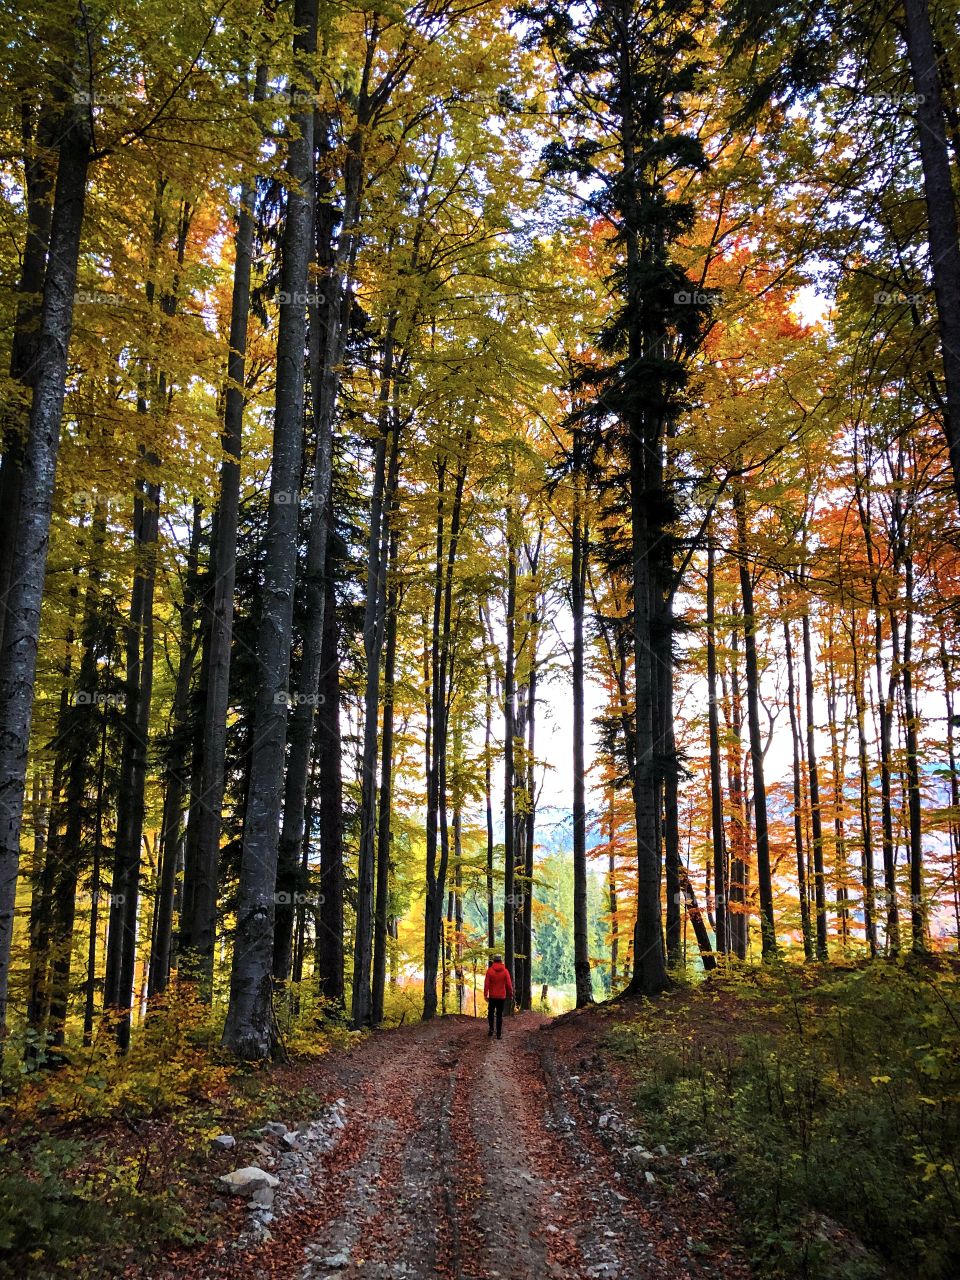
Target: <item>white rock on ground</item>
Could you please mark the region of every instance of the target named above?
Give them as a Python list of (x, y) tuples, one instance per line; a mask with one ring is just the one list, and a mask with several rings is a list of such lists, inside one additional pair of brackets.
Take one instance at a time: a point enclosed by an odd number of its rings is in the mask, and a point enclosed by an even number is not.
[(251, 1196), (262, 1188), (274, 1188), (279, 1186), (279, 1179), (273, 1175), (255, 1166), (251, 1166), (236, 1170), (221, 1176), (219, 1180), (228, 1187), (232, 1194), (239, 1194)]

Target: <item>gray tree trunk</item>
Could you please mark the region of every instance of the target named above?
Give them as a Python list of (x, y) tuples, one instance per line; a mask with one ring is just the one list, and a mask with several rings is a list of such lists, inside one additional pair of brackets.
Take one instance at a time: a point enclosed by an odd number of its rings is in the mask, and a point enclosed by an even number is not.
[(905, 36), (911, 73), (916, 93), (916, 117), (926, 205), (930, 261), (939, 323), (945, 387), (944, 425), (956, 494), (960, 502), (960, 239), (953, 179), (947, 142), (937, 57), (928, 0), (904, 0)]
[(773, 898), (766, 792), (760, 719), (760, 681), (756, 642), (757, 621), (754, 609), (752, 574), (748, 557), (745, 498), (742, 482), (737, 482), (734, 491), (740, 582), (744, 621), (744, 641), (748, 720), (753, 790), (754, 823), (757, 861), (762, 953), (764, 959), (772, 959), (777, 953), (776, 931)]
[(379, 712), (380, 668), (385, 622), (386, 598), (385, 584), (391, 493), (387, 480), (387, 453), (390, 448), (390, 468), (392, 481), (398, 454), (395, 428), (391, 433), (390, 412), (394, 352), (393, 335), (396, 317), (390, 316), (384, 340), (380, 390), (379, 436), (376, 446), (368, 547), (365, 610), (363, 635), (366, 665), (361, 789), (360, 842), (359, 849), (356, 928), (354, 944), (354, 971), (351, 1018), (355, 1028), (369, 1025), (372, 1018), (371, 973), (373, 942), (377, 775), (377, 752), (379, 736)]
[(583, 483), (580, 453), (580, 432), (576, 429), (573, 442), (574, 460), (574, 501), (571, 556), (571, 603), (573, 619), (573, 813), (574, 964), (577, 1008), (593, 1002), (588, 929), (586, 842), (584, 683), (584, 628), (587, 536), (582, 511), (582, 493)]
[[(297, 550), (298, 505), (302, 463), (304, 363), (307, 332), (307, 286), (313, 230), (313, 106), (293, 113), (287, 165), (288, 194), (282, 245), (280, 316), (277, 344), (277, 381), (269, 512), (265, 543), (262, 609), (257, 642), (258, 693), (254, 721), (248, 801), (246, 810), (228, 1012), (223, 1035), (224, 1046), (243, 1059), (269, 1057), (276, 1041), (272, 1004), (272, 973), (275, 896), (289, 690), (289, 676)], [(317, 0), (296, 0), (294, 54), (312, 56), (317, 46)]]
[(148, 997), (152, 998), (165, 990), (169, 980), (177, 867), (180, 860), (182, 812), (187, 792), (187, 759), (191, 735), (189, 719), (191, 679), (194, 667), (198, 564), (201, 534), (201, 504), (195, 500), (191, 536), (187, 555), (179, 643), (179, 658), (171, 716), (171, 728), (165, 764), (164, 802), (160, 835), (160, 866), (148, 984)]
[(45, 277), (35, 362), (30, 375), (33, 391), (28, 436), (23, 456), (20, 518), (13, 548), (11, 577), (0, 662), (0, 1031), (6, 1026), (6, 1009), (28, 751), (31, 724), (42, 600), (64, 396), (91, 141), (88, 124), (75, 108), (62, 135), (51, 225), (49, 263)]
[[(246, 353), (255, 222), (254, 211), (256, 183), (247, 177), (241, 185), (235, 240), (235, 256), (222, 442), (223, 450), (211, 561), (212, 584), (205, 622), (207, 628), (205, 686), (197, 784), (191, 797), (184, 853), (186, 885), (180, 931), (181, 968), (200, 977), (200, 989), (209, 1000), (211, 994), (216, 933), (219, 855), (225, 778), (226, 731), (229, 697), (243, 421), (245, 402)], [(263, 101), (268, 69), (260, 65), (255, 73), (254, 102)]]

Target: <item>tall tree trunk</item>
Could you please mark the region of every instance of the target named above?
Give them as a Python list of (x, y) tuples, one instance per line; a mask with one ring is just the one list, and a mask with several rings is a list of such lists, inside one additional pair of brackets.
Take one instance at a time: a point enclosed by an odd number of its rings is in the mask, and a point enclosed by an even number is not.
[[(659, 666), (660, 677), (658, 681), (664, 764), (664, 788), (663, 822), (665, 862), (665, 884), (667, 897), (666, 926), (667, 960), (672, 967), (683, 967), (684, 959), (681, 925), (682, 917), (681, 907), (682, 899), (691, 902), (692, 886), (689, 893), (681, 887), (683, 869), (680, 854), (678, 772), (673, 699), (673, 666), (672, 643), (663, 645)], [(699, 940), (702, 926), (698, 907), (694, 927)], [(672, 627), (666, 634), (672, 636)]]
[(317, 724), (318, 790), (320, 825), (320, 896), (315, 953), (320, 992), (328, 999), (341, 1006), (344, 1001), (342, 746), (340, 726), (340, 695), (338, 633), (333, 577), (333, 561), (328, 547), (328, 560), (319, 703)]
[(637, 914), (634, 931), (634, 971), (627, 991), (648, 995), (657, 994), (668, 986), (661, 923), (660, 884), (660, 814), (661, 792), (656, 735), (657, 693), (653, 659), (652, 625), (654, 584), (652, 580), (650, 556), (657, 535), (647, 528), (646, 494), (649, 483), (645, 458), (648, 448), (641, 433), (634, 429), (630, 437), (630, 475), (631, 499), (633, 623), (632, 633), (635, 686), (635, 803), (637, 854)]
[(504, 674), (504, 909), (503, 913), (504, 949), (504, 962), (513, 980), (515, 965), (514, 914), (515, 833), (514, 816), (516, 693), (515, 682), (516, 638), (517, 569), (513, 507), (512, 502), (507, 514), (507, 563), (506, 644)]
[(522, 929), (525, 960), (520, 998), (521, 1008), (528, 1010), (532, 1008), (532, 980), (533, 946), (532, 911), (535, 831), (536, 825), (535, 756), (535, 741), (537, 676), (536, 653), (537, 620), (535, 613), (532, 619), (529, 641), (530, 647), (530, 666), (528, 690), (527, 715), (526, 781), (527, 805), (524, 817), (524, 890), (522, 912)]
[(105, 792), (108, 725), (105, 708), (101, 720), (97, 774), (91, 882), (91, 904), (87, 956), (87, 965), (84, 1000), (83, 1043), (86, 1048), (92, 1043), (95, 1014), (96, 979), (99, 918), (99, 904), (102, 885), (101, 875), (104, 850), (104, 814), (106, 803)]
[[(3, 457), (0, 463), (0, 604), (5, 606), (10, 585), (16, 534), (20, 511), (23, 457), (29, 425), (27, 406), (31, 372), (35, 364), (37, 334), (51, 225), (51, 198), (55, 182), (54, 122), (48, 109), (34, 110), (24, 98), (21, 109), (26, 227), (17, 291), (18, 295), (11, 346), (10, 377), (23, 387), (23, 404), (15, 399), (3, 425)], [(0, 608), (0, 649), (2, 653), (6, 608)]]
[(906, 593), (902, 674), (906, 747), (906, 765), (908, 805), (908, 830), (910, 861), (911, 910), (911, 946), (915, 953), (926, 951), (926, 934), (923, 892), (922, 807), (920, 781), (918, 730), (918, 715), (915, 703), (913, 680), (914, 571), (912, 554), (904, 556)]
[[(258, 692), (254, 723), (249, 792), (246, 808), (229, 1005), (223, 1037), (224, 1045), (241, 1058), (265, 1058), (274, 1050), (275, 1030), (271, 1002), (275, 892), (289, 689), (289, 676), (297, 550), (298, 503), (302, 463), (304, 359), (307, 333), (306, 295), (313, 229), (313, 103), (307, 109), (293, 112), (287, 160), (288, 196), (282, 243), (281, 291), (287, 301), (281, 306), (277, 346), (277, 381), (268, 525), (266, 531), (261, 615), (257, 643)], [(310, 59), (316, 50), (318, 0), (295, 0), (293, 53)]]
[(164, 799), (160, 837), (160, 871), (148, 984), (148, 997), (156, 996), (165, 990), (169, 980), (177, 870), (181, 855), (182, 811), (187, 792), (187, 759), (193, 734), (190, 719), (190, 692), (195, 652), (195, 621), (198, 591), (198, 564), (202, 526), (200, 501), (194, 500), (193, 523), (187, 557), (179, 641), (179, 658), (171, 715), (171, 729), (165, 764)]
[(798, 890), (805, 961), (810, 962), (814, 959), (814, 950), (810, 916), (810, 908), (806, 872), (803, 832), (802, 776), (800, 746), (800, 736), (791, 629), (789, 620), (785, 613), (783, 624), (784, 641), (788, 680), (788, 698), (791, 729), (794, 831), (798, 879)]
[(777, 952), (767, 810), (760, 717), (760, 681), (756, 643), (757, 620), (754, 609), (752, 574), (748, 557), (745, 495), (742, 483), (738, 482), (733, 490), (737, 529), (739, 572), (744, 621), (744, 647), (749, 736), (753, 786), (754, 825), (758, 873), (762, 954), (764, 959), (772, 959)]
[[(161, 485), (158, 479), (160, 460), (149, 448), (141, 445), (140, 454), (143, 470), (136, 482), (133, 523), (134, 577), (126, 636), (126, 681), (112, 896), (105, 983), (105, 1003), (121, 1013), (116, 1034), (121, 1050), (126, 1050), (130, 1042), (140, 904), (139, 889), (154, 670), (154, 600), (157, 571)], [(172, 288), (161, 293), (158, 306), (163, 316), (172, 317), (176, 312), (179, 274), (182, 269), (192, 209), (184, 200), (180, 207), (176, 238), (177, 270)], [(155, 266), (162, 248), (166, 228), (163, 205), (167, 182), (162, 176), (156, 183), (152, 249), (154, 255), (146, 283), (146, 303), (152, 308), (156, 291)], [(166, 378), (161, 370), (151, 388), (155, 408), (163, 413), (168, 401)], [(146, 386), (153, 379), (146, 361), (137, 400), (137, 415), (149, 413)]]
[[(190, 806), (184, 853), (185, 894), (180, 925), (181, 970), (196, 973), (205, 999), (211, 999), (217, 915), (218, 873), (224, 788), (238, 526), (248, 324), (255, 227), (256, 181), (247, 176), (241, 185), (234, 245), (235, 254), (222, 441), (223, 452), (211, 557), (212, 582), (207, 610), (202, 721), (196, 787)], [(262, 64), (255, 73), (254, 103), (265, 97), (267, 70)]]
[(390, 533), (384, 672), (383, 715), (381, 751), (381, 780), (379, 796), (376, 866), (375, 921), (372, 991), (373, 1022), (377, 1026), (383, 1019), (387, 953), (391, 858), (392, 783), (394, 734), (394, 688), (396, 673), (398, 610), (397, 562), (399, 542), (396, 531)]
[(821, 803), (815, 735), (815, 703), (811, 633), (809, 610), (806, 605), (802, 618), (802, 634), (806, 703), (806, 723), (807, 755), (814, 869), (814, 891), (816, 954), (819, 962), (826, 962), (828, 958), (827, 916)]
[(876, 956), (877, 946), (875, 905), (875, 883), (869, 753), (866, 732), (866, 700), (864, 694), (864, 675), (860, 660), (859, 642), (857, 637), (856, 616), (855, 611), (851, 613), (850, 636), (852, 660), (852, 680), (858, 742), (859, 799), (862, 848), (862, 871), (864, 891), (864, 923), (866, 939), (872, 958)]
[(836, 888), (841, 949), (845, 950), (849, 944), (850, 932), (847, 887), (846, 842), (844, 823), (844, 805), (843, 790), (846, 744), (841, 748), (838, 726), (840, 718), (835, 660), (833, 654), (834, 636), (832, 622), (828, 642), (827, 683), (827, 707), (831, 749), (831, 760), (833, 788), (834, 864), (833, 871)]
[(6, 1010), (29, 740), (32, 716), (41, 609), (64, 396), (91, 141), (88, 121), (76, 103), (63, 125), (51, 225), (49, 253), (34, 364), (27, 374), (34, 391), (23, 459), (19, 524), (14, 541), (0, 667), (0, 1034), (6, 1026)]
[[(443, 552), (443, 514), (442, 497), (438, 507), (437, 536), (437, 589), (441, 593), (434, 606), (433, 647), (433, 729), (431, 778), (433, 794), (428, 810), (424, 955), (424, 1020), (429, 1019), (436, 1012), (436, 975), (442, 930), (443, 908), (448, 860), (446, 765), (451, 683), (451, 634), (454, 569), (456, 565), (463, 510), (463, 500), (472, 430), (469, 426), (464, 434), (455, 481), (445, 562)], [(431, 808), (440, 821), (440, 856), (437, 862), (435, 824), (431, 824), (429, 814)]]
[(492, 786), (492, 677), (486, 648), (484, 652), (485, 672), (485, 712), (484, 757), (485, 812), (486, 824), (486, 920), (488, 949), (492, 953), (495, 946), (495, 917), (493, 883), (494, 859), (494, 832)]
[[(386, 596), (385, 584), (391, 498), (396, 482), (398, 448), (396, 432), (390, 429), (390, 405), (393, 371), (395, 317), (390, 316), (383, 344), (380, 396), (379, 435), (376, 445), (367, 561), (366, 596), (363, 635), (366, 664), (363, 750), (362, 754), (360, 836), (351, 1023), (356, 1027), (368, 1026), (372, 1019), (371, 973), (373, 944), (376, 843), (377, 758), (382, 644), (385, 630)], [(388, 451), (390, 480), (386, 476)]]
[(93, 708), (100, 704), (94, 693), (98, 683), (98, 663), (103, 643), (99, 596), (102, 571), (103, 544), (106, 534), (106, 512), (100, 503), (96, 508), (91, 528), (90, 566), (81, 628), (83, 649), (78, 671), (77, 687), (88, 699), (84, 704), (77, 698), (73, 709), (64, 708), (61, 722), (67, 757), (65, 790), (63, 800), (64, 831), (61, 835), (59, 820), (51, 834), (51, 849), (55, 855), (50, 910), (51, 960), (48, 1031), (53, 1044), (59, 1047), (64, 1043), (69, 1004), (77, 893), (80, 873), (85, 860), (83, 844), (84, 829), (87, 816), (86, 797), (91, 764), (96, 754), (100, 727)]
[[(134, 507), (134, 579), (125, 640), (126, 660), (122, 748), (118, 789), (117, 824), (104, 990), (105, 1006), (120, 1013), (117, 1029), (118, 1043), (123, 1051), (129, 1046), (133, 1000), (140, 898), (139, 888), (154, 667), (154, 597), (156, 578), (160, 485), (146, 476), (138, 484)], [(145, 460), (151, 471), (155, 470), (156, 460), (152, 455)]]
[(714, 883), (716, 950), (721, 957), (730, 949), (728, 901), (726, 840), (725, 838), (719, 724), (716, 641), (716, 556), (715, 543), (711, 532), (708, 542), (706, 620), (708, 699), (708, 727), (710, 770), (711, 819)]
[(573, 479), (574, 493), (570, 593), (573, 618), (573, 874), (574, 907), (573, 914), (575, 993), (576, 1007), (583, 1007), (593, 1001), (588, 929), (586, 841), (586, 813), (584, 684), (585, 674), (584, 625), (588, 534), (583, 514), (583, 488), (580, 431), (576, 428), (573, 441), (574, 463)]
[[(297, 695), (290, 712), (282, 830), (279, 845), (274, 965), (275, 978), (283, 981), (289, 972), (294, 900), (300, 885), (298, 873), (309, 768), (312, 756), (320, 678), (327, 547), (333, 520), (332, 491), (334, 428), (351, 298), (345, 289), (347, 274), (352, 268), (357, 248), (362, 171), (358, 149), (362, 144), (362, 133), (351, 137), (345, 169), (346, 186), (340, 233), (333, 244), (333, 224), (337, 215), (328, 199), (330, 182), (322, 172), (318, 176), (318, 196), (315, 214), (315, 251), (322, 275), (321, 296), (309, 309), (309, 363), (316, 446), (304, 580), (306, 601)], [(329, 150), (328, 121), (318, 115), (315, 119), (317, 144)], [(392, 365), (392, 335), (396, 320), (391, 317), (386, 348)], [(380, 396), (391, 391), (389, 372)], [(369, 64), (359, 93), (364, 100)]]
[[(728, 777), (728, 791), (731, 809), (731, 854), (728, 898), (731, 909), (729, 919), (732, 952), (740, 961), (746, 958), (749, 939), (749, 890), (748, 821), (744, 780), (744, 756), (742, 744), (742, 728), (743, 722), (737, 632), (734, 628), (730, 656), (730, 678), (729, 699), (725, 685), (725, 677), (721, 675), (729, 742), (727, 755)], [(735, 613), (730, 622), (736, 627), (737, 617)]]
[(924, 183), (931, 271), (937, 308), (944, 373), (945, 401), (943, 419), (956, 495), (960, 502), (960, 244), (954, 187), (947, 142), (938, 66), (928, 0), (904, 0), (904, 32), (911, 72), (916, 93), (916, 121)]
[(54, 857), (49, 845), (51, 810), (50, 782), (36, 772), (33, 779), (31, 814), (33, 837), (32, 862), (30, 872), (32, 887), (29, 926), (29, 974), (27, 1004), (27, 1021), (28, 1035), (24, 1053), (25, 1062), (29, 1066), (39, 1061), (46, 1030), (49, 1002), (50, 929), (50, 907), (54, 873)]
[(955, 715), (954, 685), (945, 633), (941, 631), (939, 658), (942, 672), (947, 728), (947, 747), (950, 776), (950, 797), (951, 819), (949, 824), (951, 849), (951, 873), (954, 913), (958, 947), (960, 947), (960, 772), (958, 766), (955, 731), (956, 726)]

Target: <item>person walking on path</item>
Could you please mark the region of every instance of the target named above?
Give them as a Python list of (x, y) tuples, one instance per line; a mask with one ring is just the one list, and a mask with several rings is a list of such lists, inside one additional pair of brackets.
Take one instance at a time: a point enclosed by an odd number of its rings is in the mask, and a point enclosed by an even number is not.
[(495, 1028), (497, 1040), (502, 1039), (502, 1029), (503, 1011), (507, 998), (513, 999), (513, 985), (509, 971), (503, 963), (501, 955), (495, 955), (485, 975), (484, 982), (484, 997), (488, 1002), (488, 1036), (493, 1038)]

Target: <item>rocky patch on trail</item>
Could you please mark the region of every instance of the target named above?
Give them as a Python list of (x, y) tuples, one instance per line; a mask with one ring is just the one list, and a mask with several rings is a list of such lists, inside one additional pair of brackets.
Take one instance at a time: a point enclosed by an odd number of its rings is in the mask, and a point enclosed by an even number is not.
[(224, 1190), (247, 1198), (249, 1211), (247, 1225), (232, 1247), (239, 1253), (271, 1237), (271, 1224), (294, 1209), (309, 1196), (317, 1163), (321, 1156), (332, 1149), (345, 1125), (346, 1101), (340, 1098), (326, 1106), (319, 1116), (291, 1127), (280, 1121), (269, 1121), (259, 1131), (255, 1139), (238, 1142), (231, 1134), (218, 1135), (211, 1144), (216, 1151), (230, 1151), (239, 1154), (248, 1150), (256, 1156), (256, 1162), (241, 1166), (219, 1177), (219, 1182)]

